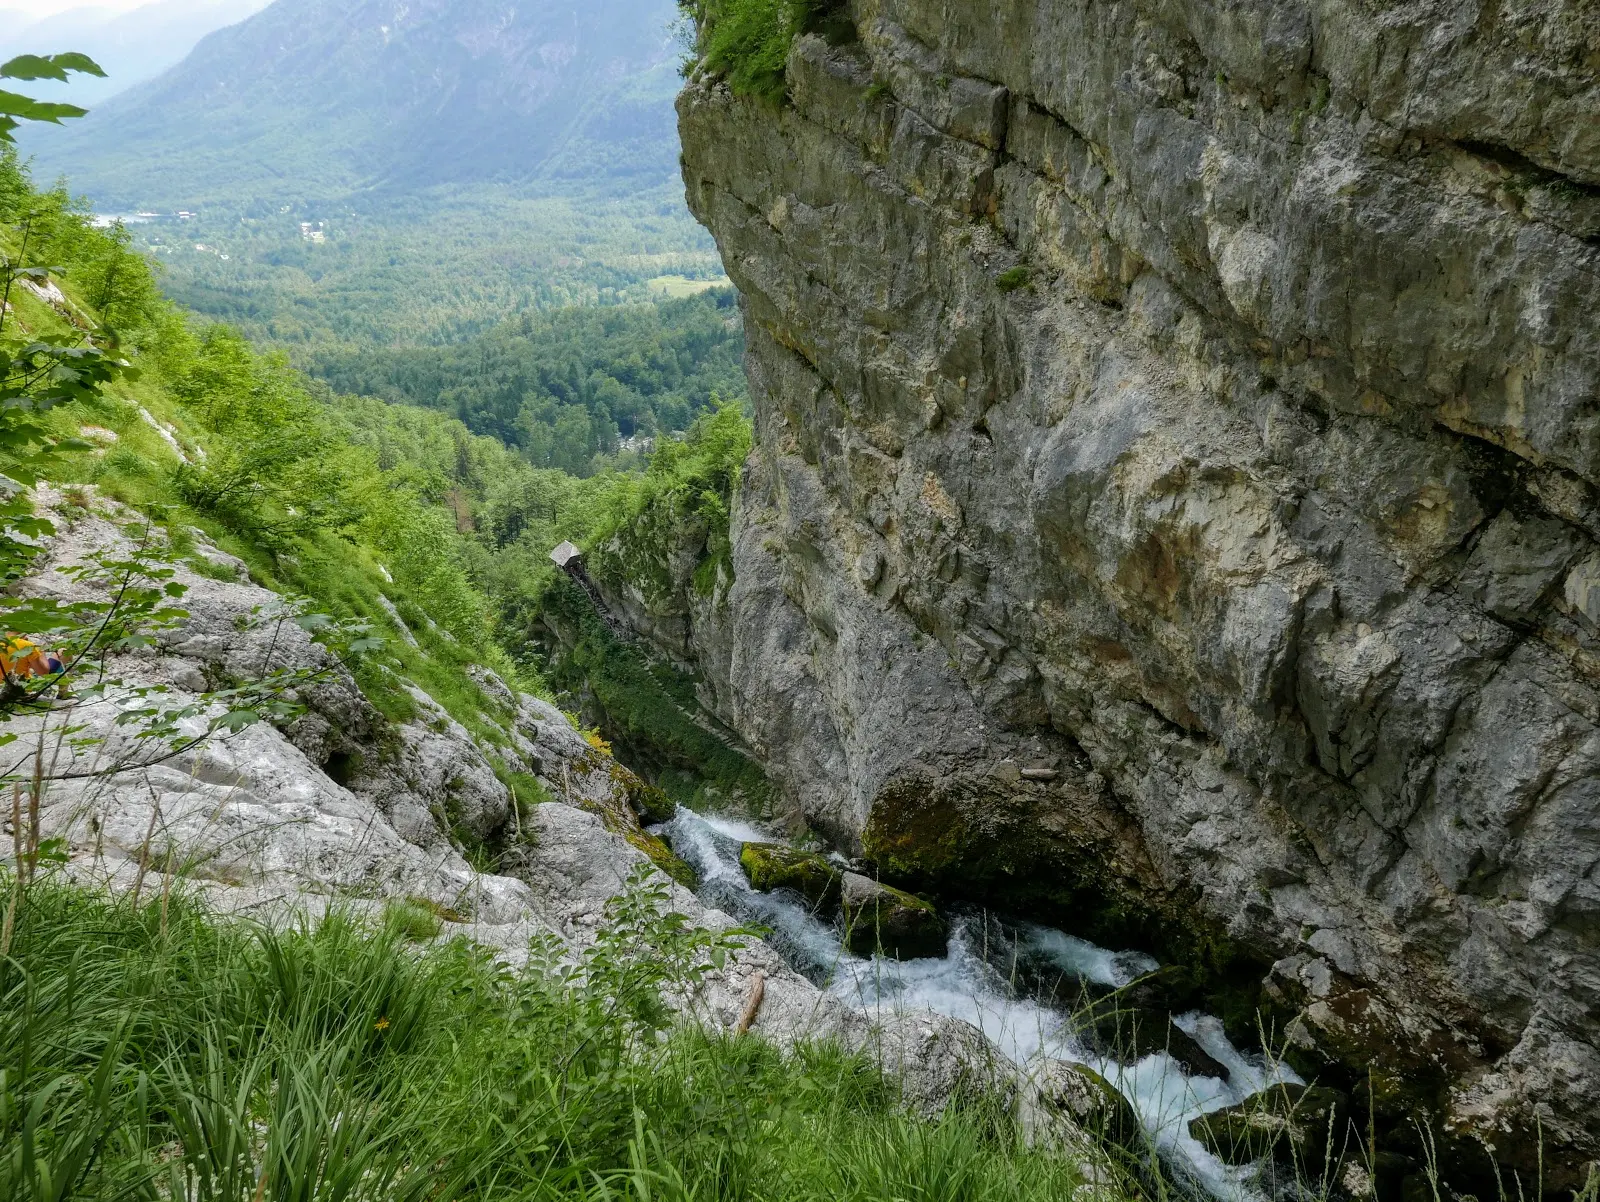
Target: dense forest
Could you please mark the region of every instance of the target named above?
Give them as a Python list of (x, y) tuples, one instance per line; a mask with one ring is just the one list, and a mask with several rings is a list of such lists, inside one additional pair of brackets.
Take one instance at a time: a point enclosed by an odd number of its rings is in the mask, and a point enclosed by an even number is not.
[[(273, 590), (304, 596), (333, 616), (394, 630), (387, 597), (418, 642), (395, 639), (362, 670), (361, 685), (377, 701), (402, 715), (409, 704), (396, 679), (415, 679), (473, 730), (481, 698), (462, 670), (486, 664), (533, 691), (546, 691), (537, 665), (526, 658), (529, 628), (554, 573), (546, 553), (563, 538), (593, 545), (632, 521), (647, 507), (728, 487), (749, 446), (748, 424), (736, 402), (711, 405), (710, 392), (738, 360), (726, 297), (708, 296), (663, 307), (680, 318), (652, 318), (650, 308), (597, 310), (572, 319), (533, 317), (507, 327), (508, 358), (530, 337), (568, 348), (570, 363), (626, 373), (689, 428), (642, 470), (619, 471), (585, 460), (588, 478), (534, 465), (525, 454), (436, 410), (341, 393), (295, 368), (283, 352), (264, 353), (228, 326), (198, 320), (162, 295), (152, 268), (119, 228), (101, 229), (64, 189), (38, 190), (14, 151), (0, 152), (0, 250), (8, 263), (48, 263), (65, 291), (27, 284), (12, 289), (7, 334), (81, 347), (87, 333), (116, 347), (131, 366), (106, 387), (46, 416), (53, 437), (71, 438), (88, 428), (100, 439), (63, 443), (51, 479), (90, 485), (158, 521), (181, 547), (194, 526), (248, 564), (253, 578)], [(609, 323), (612, 340), (580, 354), (582, 331)], [(690, 406), (687, 380), (705, 383)]]
[(532, 464), (586, 476), (614, 461), (621, 440), (682, 431), (720, 398), (741, 399), (746, 391), (741, 364), (743, 336), (731, 289), (718, 289), (658, 304), (579, 308), (526, 313), (475, 339), (455, 346), (394, 349), (362, 347), (320, 351), (310, 360), (313, 371), (340, 392), (373, 394), (388, 401), (421, 405), (451, 413), (473, 431), (520, 449)]

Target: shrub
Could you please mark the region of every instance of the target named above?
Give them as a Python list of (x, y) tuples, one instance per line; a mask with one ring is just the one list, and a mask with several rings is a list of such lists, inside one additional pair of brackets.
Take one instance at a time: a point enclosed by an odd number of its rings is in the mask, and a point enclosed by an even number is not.
[(1018, 265), (1004, 271), (996, 279), (996, 284), (1000, 291), (1004, 293), (1013, 291), (1026, 285), (1031, 277), (1029, 267)]
[(680, 5), (697, 26), (696, 48), (702, 69), (726, 79), (736, 94), (756, 97), (773, 104), (781, 104), (786, 92), (785, 70), (790, 47), (795, 37), (805, 32), (827, 32), (837, 39), (851, 32), (838, 0), (680, 0)]

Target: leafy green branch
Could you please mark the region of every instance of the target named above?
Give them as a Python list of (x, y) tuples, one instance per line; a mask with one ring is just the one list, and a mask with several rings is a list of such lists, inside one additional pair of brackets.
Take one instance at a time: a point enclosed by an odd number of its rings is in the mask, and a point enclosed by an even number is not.
[[(0, 79), (28, 82), (44, 80), (67, 81), (70, 73), (87, 74), (104, 78), (106, 73), (87, 56), (76, 52), (49, 56), (27, 54), (15, 57), (0, 65)], [(45, 102), (8, 90), (0, 90), (0, 143), (13, 143), (15, 132), (24, 120), (60, 124), (63, 119), (77, 118), (86, 115), (87, 110), (69, 104)]]

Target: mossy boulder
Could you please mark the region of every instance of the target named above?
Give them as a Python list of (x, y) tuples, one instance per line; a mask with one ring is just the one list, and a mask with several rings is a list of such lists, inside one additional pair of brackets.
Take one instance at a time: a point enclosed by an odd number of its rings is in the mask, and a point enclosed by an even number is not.
[(1321, 1174), (1331, 1158), (1336, 1162), (1345, 1151), (1359, 1147), (1359, 1134), (1346, 1131), (1349, 1119), (1349, 1098), (1339, 1090), (1317, 1086), (1278, 1084), (1233, 1106), (1191, 1120), (1189, 1133), (1224, 1163), (1240, 1166), (1267, 1157), (1306, 1173)]
[(647, 831), (636, 829), (623, 832), (628, 842), (647, 856), (655, 866), (677, 883), (685, 888), (692, 890), (698, 887), (699, 879), (693, 868), (685, 861), (674, 853), (665, 841)]
[(769, 892), (778, 888), (790, 888), (801, 894), (816, 907), (831, 909), (839, 905), (842, 874), (819, 855), (772, 843), (744, 843), (741, 849), (740, 864), (752, 887), (760, 892)]
[(634, 777), (628, 791), (628, 800), (642, 823), (653, 825), (669, 822), (677, 815), (677, 803), (659, 787)]
[(1100, 1074), (1085, 1066), (1058, 1060), (1042, 1061), (1034, 1081), (1041, 1102), (1066, 1117), (1080, 1130), (1109, 1143), (1126, 1147), (1137, 1147), (1142, 1141), (1142, 1134), (1136, 1113), (1126, 1098)]
[(942, 957), (948, 953), (949, 926), (931, 903), (910, 893), (884, 885), (856, 873), (844, 873), (841, 882), (841, 899), (846, 928), (846, 943), (850, 951), (861, 956), (878, 952), (899, 959)]

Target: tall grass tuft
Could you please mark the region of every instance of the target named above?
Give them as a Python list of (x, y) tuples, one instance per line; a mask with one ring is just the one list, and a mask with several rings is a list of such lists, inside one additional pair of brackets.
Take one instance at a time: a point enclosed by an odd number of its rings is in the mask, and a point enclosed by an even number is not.
[(448, 1199), (665, 1202), (1038, 1200), (1070, 1197), (1079, 1175), (1068, 1160), (1025, 1142), (1006, 1113), (971, 1105), (928, 1120), (903, 1109), (893, 1083), (863, 1058), (825, 1044), (781, 1051), (757, 1038), (734, 1038), (675, 1023), (662, 992), (690, 988), (727, 942), (657, 911), (658, 894), (641, 880), (611, 906), (605, 935), (579, 965), (564, 967), (553, 946), (535, 946), (529, 969), (513, 972), (464, 940), (418, 944), (406, 923), (335, 912), (321, 922), (278, 929), (216, 919), (192, 899), (173, 895), (163, 924), (159, 902), (107, 897), (46, 876), (26, 890), (9, 957), (0, 962), (0, 1197), (17, 1202), (181, 1198), (196, 1202), (405, 1202)]

